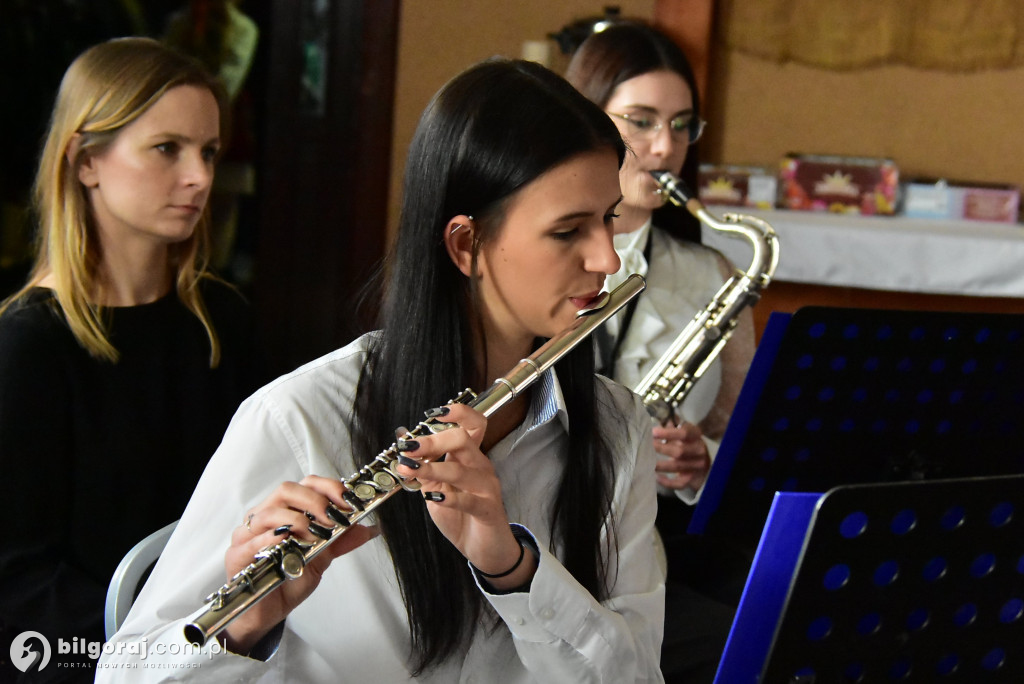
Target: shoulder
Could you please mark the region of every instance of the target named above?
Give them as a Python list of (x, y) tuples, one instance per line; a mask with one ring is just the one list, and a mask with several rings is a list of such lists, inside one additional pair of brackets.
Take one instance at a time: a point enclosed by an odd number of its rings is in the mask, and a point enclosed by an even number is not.
[(714, 261), (722, 256), (718, 251), (704, 244), (681, 239), (656, 226), (652, 226), (652, 247), (675, 254), (686, 255), (691, 258)]
[(695, 282), (712, 281), (716, 282), (729, 276), (734, 267), (719, 251), (703, 244), (681, 240), (656, 227), (652, 231), (653, 263), (663, 262), (666, 266), (659, 270), (673, 274), (691, 283)]
[(59, 366), (58, 360), (72, 357), (81, 353), (81, 349), (65, 321), (58, 303), (49, 290), (36, 288), (15, 302), (0, 317), (0, 373), (7, 379), (13, 374), (51, 372)]
[(309, 406), (326, 404), (331, 405), (346, 397), (351, 400), (368, 356), (370, 346), (375, 334), (369, 333), (358, 338), (347, 345), (307, 363), (267, 384), (253, 395), (252, 400), (283, 406)]
[(61, 312), (60, 306), (50, 290), (43, 288), (34, 288), (10, 305), (0, 317), (0, 346), (6, 348), (14, 344), (33, 344), (68, 336), (70, 332)]
[(207, 275), (200, 279), (199, 286), (204, 303), (212, 315), (219, 313), (245, 312), (250, 309), (249, 303), (241, 292), (231, 284), (216, 277)]
[(640, 397), (629, 388), (602, 375), (596, 375), (595, 379), (598, 399), (598, 419), (603, 427), (614, 425), (614, 431), (620, 431), (628, 437), (629, 441), (633, 441), (649, 427), (650, 420)]

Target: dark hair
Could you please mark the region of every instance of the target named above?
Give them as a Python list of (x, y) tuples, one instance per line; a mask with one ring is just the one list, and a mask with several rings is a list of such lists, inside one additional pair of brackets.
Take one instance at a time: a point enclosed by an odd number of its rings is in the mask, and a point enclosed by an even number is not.
[[(448, 221), (459, 213), (474, 216), (474, 249), (498, 236), (509, 199), (541, 174), (581, 153), (601, 149), (614, 149), (621, 163), (626, 149), (608, 116), (555, 73), (529, 62), (494, 58), (466, 70), (441, 89), (423, 113), (409, 150), (398, 235), (388, 259), (379, 337), (374, 338), (358, 389), (354, 441), (357, 456), (364, 464), (394, 440), (394, 429), (417, 422), (425, 409), (449, 402), (466, 385), (483, 390), (494, 378), (480, 378), (472, 341), (482, 335), (475, 313), (478, 309), (473, 277), (463, 276), (448, 255), (441, 236)], [(378, 519), (393, 560), (409, 617), (415, 675), (467, 647), (476, 621), (482, 617), (483, 601), (461, 554), (434, 526), (420, 497), (399, 495), (378, 510)], [(594, 417), (597, 403), (592, 346), (582, 343), (556, 366), (570, 421), (569, 462), (552, 505), (552, 541), (563, 550), (562, 563), (597, 598), (607, 597), (609, 573), (600, 536), (610, 512), (614, 481), (611, 452), (601, 439)]]
[[(637, 20), (621, 20), (593, 34), (583, 42), (573, 56), (567, 69), (566, 79), (592, 101), (604, 108), (620, 84), (635, 77), (655, 71), (668, 70), (681, 76), (690, 89), (693, 100), (694, 116), (700, 116), (701, 110), (698, 88), (691, 65), (682, 50), (668, 37), (654, 28)], [(682, 239), (699, 242), (700, 230), (699, 223), (687, 212), (669, 204), (654, 212), (654, 224)], [(691, 188), (697, 188), (698, 155), (692, 151), (687, 157), (681, 170), (676, 170)]]

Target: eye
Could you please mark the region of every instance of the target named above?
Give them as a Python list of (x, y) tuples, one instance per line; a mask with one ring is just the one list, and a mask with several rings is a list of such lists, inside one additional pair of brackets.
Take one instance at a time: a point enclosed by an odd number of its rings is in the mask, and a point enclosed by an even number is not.
[(630, 116), (627, 120), (639, 130), (644, 131), (649, 129), (654, 125), (652, 119), (644, 116)]
[(604, 222), (606, 225), (611, 223), (614, 219), (620, 217), (620, 214), (615, 212), (610, 212), (604, 216)]
[(177, 143), (173, 141), (169, 141), (167, 142), (161, 143), (154, 146), (157, 150), (164, 154), (169, 155), (174, 155), (179, 151), (179, 147)]
[(219, 152), (219, 148), (215, 146), (210, 146), (202, 148), (202, 158), (207, 162), (212, 163), (216, 158)]
[(551, 234), (552, 238), (556, 240), (563, 241), (568, 241), (574, 238), (579, 232), (579, 228), (575, 227), (564, 231), (555, 232)]
[(691, 125), (692, 117), (686, 116), (680, 116), (671, 120), (669, 125), (672, 132), (679, 133), (687, 132)]

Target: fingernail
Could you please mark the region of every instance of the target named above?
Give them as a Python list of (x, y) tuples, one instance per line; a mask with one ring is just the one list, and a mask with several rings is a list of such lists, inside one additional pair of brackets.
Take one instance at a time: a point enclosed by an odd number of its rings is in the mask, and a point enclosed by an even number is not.
[(314, 522), (310, 522), (308, 529), (311, 533), (320, 538), (326, 540), (330, 539), (332, 535), (331, 529)]
[(442, 406), (440, 407), (432, 408), (424, 412), (427, 418), (435, 418), (445, 416), (449, 413), (450, 409), (448, 406)]
[(304, 514), (307, 518), (309, 520), (312, 522), (316, 522), (316, 516), (307, 511), (304, 511)]
[(364, 511), (364, 506), (362, 500), (353, 492), (349, 490), (343, 493), (343, 498), (358, 511)]
[(333, 521), (346, 527), (350, 525), (348, 518), (344, 512), (333, 504), (329, 504), (325, 510), (327, 517)]
[(431, 492), (423, 492), (423, 498), (428, 501), (437, 502), (441, 502), (445, 500), (445, 496), (443, 493), (431, 491)]
[(421, 464), (417, 461), (400, 454), (397, 459), (400, 464), (407, 467), (415, 470), (420, 468)]
[(415, 440), (398, 439), (396, 443), (396, 447), (399, 452), (409, 452), (417, 450), (420, 446), (419, 442)]
[(286, 524), (278, 527), (274, 529), (273, 533), (276, 535), (283, 535), (289, 532), (293, 524)]

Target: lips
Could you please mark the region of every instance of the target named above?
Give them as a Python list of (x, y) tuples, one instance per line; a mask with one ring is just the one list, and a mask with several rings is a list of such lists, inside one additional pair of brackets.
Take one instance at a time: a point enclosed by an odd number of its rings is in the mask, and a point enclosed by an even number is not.
[(602, 290), (596, 290), (578, 297), (570, 297), (570, 300), (577, 310), (588, 308), (597, 302), (600, 298), (602, 294)]

